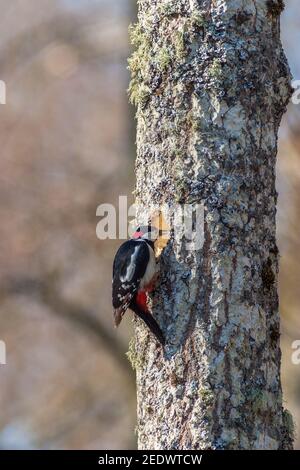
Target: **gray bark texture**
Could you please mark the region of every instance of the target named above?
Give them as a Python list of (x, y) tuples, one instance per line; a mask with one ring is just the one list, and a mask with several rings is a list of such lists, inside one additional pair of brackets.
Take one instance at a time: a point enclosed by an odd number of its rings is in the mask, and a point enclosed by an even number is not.
[(140, 449), (291, 449), (293, 444), (293, 422), (289, 412), (283, 409), (280, 376), (280, 332), (277, 289), (278, 253), (276, 242), (276, 207), (275, 170), (278, 128), (291, 94), (290, 73), (280, 40), (279, 16), (284, 6), (282, 0), (138, 0), (138, 23), (131, 27), (131, 40), (136, 48), (128, 62), (132, 78), (129, 90), (132, 102), (137, 106), (136, 202), (147, 206), (166, 204), (203, 204), (205, 208), (204, 243), (202, 250), (187, 250), (184, 237), (171, 238), (160, 258), (160, 279), (158, 287), (151, 300), (152, 311), (166, 334), (167, 344), (164, 351), (139, 321), (135, 321), (136, 335), (130, 353), (137, 375), (138, 419), (138, 445)]

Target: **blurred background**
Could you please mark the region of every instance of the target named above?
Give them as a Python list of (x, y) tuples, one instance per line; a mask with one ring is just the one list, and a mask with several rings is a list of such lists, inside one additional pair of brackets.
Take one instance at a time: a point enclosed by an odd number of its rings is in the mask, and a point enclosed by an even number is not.
[[(16, 0), (11, 2), (0, 0), (0, 78), (7, 84), (7, 105), (0, 105), (0, 138), (1, 146), (0, 181), (0, 340), (6, 341), (7, 365), (0, 365), (0, 449), (131, 449), (136, 447), (134, 374), (125, 354), (132, 331), (130, 315), (117, 332), (113, 329), (110, 300), (112, 260), (118, 241), (99, 241), (96, 237), (96, 207), (103, 202), (117, 203), (119, 194), (130, 195), (134, 186), (134, 113), (128, 104), (126, 91), (129, 79), (126, 67), (129, 51), (127, 27), (135, 18), (135, 0)], [(300, 106), (291, 104), (281, 126), (280, 135), (277, 184), (279, 193), (278, 232), (281, 260), (280, 286), (282, 327), (282, 372), (285, 406), (292, 412), (300, 430), (300, 365), (291, 364), (292, 342), (300, 337)], [(296, 48), (300, 41), (300, 6), (298, 0), (286, 0), (286, 9), (282, 18), (282, 38), (294, 78), (300, 78), (300, 57)], [(300, 448), (300, 433), (295, 448)]]

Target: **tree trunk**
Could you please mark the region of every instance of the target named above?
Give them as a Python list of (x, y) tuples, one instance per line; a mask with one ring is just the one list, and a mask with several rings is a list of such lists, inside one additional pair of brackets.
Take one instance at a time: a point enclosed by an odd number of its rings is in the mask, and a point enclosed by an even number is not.
[(203, 249), (187, 250), (185, 237), (171, 238), (160, 259), (160, 282), (152, 300), (152, 311), (168, 337), (165, 352), (137, 319), (135, 352), (137, 376), (138, 414), (138, 444), (140, 449), (292, 449), (293, 433), (291, 416), (283, 409), (280, 376), (279, 318), (277, 289), (278, 257), (275, 228), (276, 206), (275, 171), (278, 126), (291, 94), (289, 69), (280, 42), (279, 16), (283, 7), (283, 1), (252, 0), (139, 0), (138, 24), (131, 28), (131, 37), (136, 49), (128, 63), (132, 74), (130, 97), (137, 106), (137, 123), (136, 198), (138, 204), (203, 204), (205, 208), (204, 242)]

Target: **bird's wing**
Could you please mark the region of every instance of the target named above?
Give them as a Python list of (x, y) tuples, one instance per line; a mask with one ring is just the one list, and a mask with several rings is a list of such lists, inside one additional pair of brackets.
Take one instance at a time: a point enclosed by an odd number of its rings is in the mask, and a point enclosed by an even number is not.
[(115, 322), (116, 326), (120, 323), (121, 319), (131, 302), (138, 289), (141, 280), (145, 273), (149, 259), (149, 250), (146, 242), (134, 240), (130, 240), (122, 244), (115, 256), (113, 268), (112, 302), (113, 302)]

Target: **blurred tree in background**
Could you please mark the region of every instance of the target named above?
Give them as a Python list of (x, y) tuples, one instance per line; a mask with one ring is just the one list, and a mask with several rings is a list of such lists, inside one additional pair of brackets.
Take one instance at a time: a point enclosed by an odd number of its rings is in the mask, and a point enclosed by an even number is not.
[(132, 185), (132, 158), (128, 155), (129, 137), (126, 58), (128, 54), (127, 28), (129, 8), (108, 2), (37, 1), (31, 0), (25, 2), (1, 3), (1, 45), (0, 49), (1, 77), (7, 84), (7, 105), (2, 107), (1, 132), (2, 151), (1, 166), (1, 308), (1, 336), (7, 344), (7, 365), (1, 367), (1, 390), (0, 447), (69, 448), (134, 447), (135, 401), (132, 372), (125, 355), (129, 328), (123, 327), (118, 336), (112, 329), (110, 301), (111, 277), (111, 256), (117, 242), (99, 242), (95, 235), (97, 205), (105, 201), (117, 202), (119, 194), (126, 194)]
[[(11, 3), (0, 0), (1, 11), (0, 30), (0, 78), (7, 83), (7, 105), (1, 106), (0, 137), (1, 141), (0, 202), (1, 227), (0, 264), (1, 288), (0, 337), (7, 345), (7, 365), (0, 366), (0, 448), (132, 448), (136, 446), (134, 431), (136, 407), (133, 374), (125, 355), (131, 331), (130, 315), (117, 333), (112, 328), (110, 297), (112, 257), (119, 242), (97, 240), (95, 231), (97, 222), (96, 207), (103, 202), (117, 203), (119, 194), (131, 194), (134, 184), (133, 174), (134, 156), (131, 112), (128, 105), (126, 91), (128, 85), (127, 58), (129, 54), (127, 29), (134, 11), (134, 3), (126, 0), (16, 0)], [(279, 208), (279, 239), (281, 251), (281, 299), (283, 362), (283, 382), (286, 404), (300, 424), (300, 367), (291, 363), (291, 341), (300, 338), (299, 240), (300, 178), (299, 109), (292, 104), (282, 126), (278, 172)], [(295, 78), (300, 78), (300, 62), (294, 47), (299, 38), (299, 3), (295, 0), (288, 0), (282, 22), (284, 44)]]

